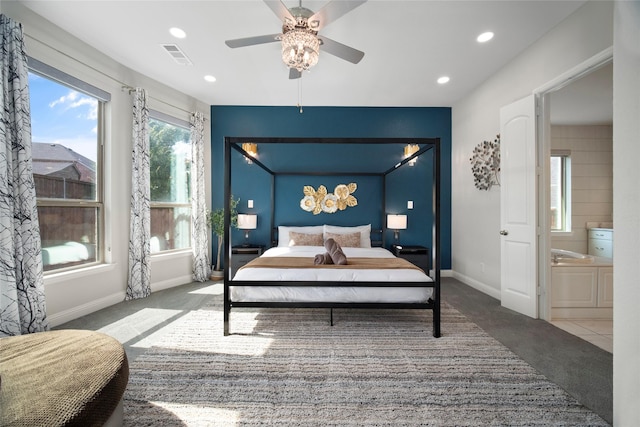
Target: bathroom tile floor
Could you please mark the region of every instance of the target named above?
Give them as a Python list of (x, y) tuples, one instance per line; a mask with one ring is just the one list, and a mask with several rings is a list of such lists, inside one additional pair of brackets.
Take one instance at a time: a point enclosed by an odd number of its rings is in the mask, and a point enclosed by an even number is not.
[(613, 321), (601, 319), (557, 319), (550, 322), (553, 325), (583, 339), (611, 353), (613, 352)]

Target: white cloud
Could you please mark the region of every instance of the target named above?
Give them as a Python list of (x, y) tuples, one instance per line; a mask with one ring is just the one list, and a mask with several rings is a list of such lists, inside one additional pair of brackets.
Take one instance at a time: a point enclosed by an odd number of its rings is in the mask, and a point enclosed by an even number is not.
[(97, 119), (97, 113), (98, 101), (87, 97), (83, 97), (78, 100), (70, 104), (69, 108), (77, 108), (83, 106), (90, 106), (86, 116), (87, 119), (93, 120)]
[(81, 95), (81, 94), (75, 91), (70, 91), (69, 93), (49, 103), (49, 107), (53, 108), (59, 105), (63, 106), (65, 111), (71, 109), (79, 108), (85, 106), (89, 106), (85, 115), (83, 112), (82, 118), (86, 118), (88, 120), (96, 120), (97, 118), (98, 101), (96, 99)]
[(70, 91), (68, 94), (61, 97), (56, 100), (51, 102), (49, 105), (50, 108), (52, 108), (59, 104), (65, 104), (69, 102), (69, 101), (73, 101), (79, 96), (78, 92), (74, 91)]

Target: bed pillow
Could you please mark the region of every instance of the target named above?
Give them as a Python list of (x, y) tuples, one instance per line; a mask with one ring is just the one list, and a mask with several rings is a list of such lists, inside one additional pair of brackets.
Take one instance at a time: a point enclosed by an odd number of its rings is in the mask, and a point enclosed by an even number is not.
[[(285, 247), (290, 246), (290, 236), (289, 234), (291, 231), (308, 234), (323, 234), (323, 226), (321, 225), (319, 226), (278, 226), (278, 247)], [(318, 245), (322, 247), (322, 244)]]
[(326, 240), (324, 245), (332, 260), (334, 264), (339, 265), (347, 265), (347, 260), (346, 256), (337, 242), (331, 238)]
[(324, 242), (323, 235), (322, 233), (309, 234), (305, 233), (301, 233), (293, 231), (289, 231), (289, 246), (323, 246)]
[(355, 233), (342, 234), (332, 233), (325, 233), (324, 235), (327, 240), (332, 238), (336, 242), (342, 247), (357, 247), (357, 248), (361, 247), (361, 233), (357, 232)]
[(327, 238), (326, 233), (345, 234), (356, 233), (360, 233), (360, 243), (359, 247), (364, 248), (371, 248), (371, 223), (366, 225), (356, 226), (352, 227), (338, 226), (328, 225), (324, 225), (325, 241)]

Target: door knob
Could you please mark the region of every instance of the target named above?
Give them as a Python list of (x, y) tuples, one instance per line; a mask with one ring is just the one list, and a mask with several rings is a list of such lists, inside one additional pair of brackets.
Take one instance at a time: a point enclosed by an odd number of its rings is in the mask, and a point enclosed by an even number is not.
[(500, 236), (501, 235), (505, 236), (509, 234), (510, 233), (506, 230), (501, 230), (500, 232)]

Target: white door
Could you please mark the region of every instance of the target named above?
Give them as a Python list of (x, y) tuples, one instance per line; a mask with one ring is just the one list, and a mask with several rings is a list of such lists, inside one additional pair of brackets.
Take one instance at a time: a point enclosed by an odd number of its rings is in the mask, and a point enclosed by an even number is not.
[(537, 301), (537, 201), (536, 184), (537, 180), (536, 159), (536, 132), (535, 97), (532, 95), (500, 109), (501, 154), (501, 304), (505, 307), (534, 318), (538, 318)]

